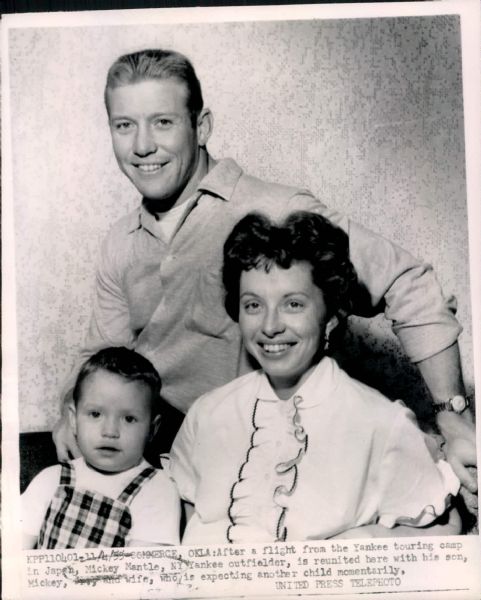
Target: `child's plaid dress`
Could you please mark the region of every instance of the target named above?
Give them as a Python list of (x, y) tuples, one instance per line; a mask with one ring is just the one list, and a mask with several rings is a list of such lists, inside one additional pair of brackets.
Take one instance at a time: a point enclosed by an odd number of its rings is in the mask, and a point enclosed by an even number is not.
[(96, 492), (82, 489), (75, 489), (75, 471), (71, 463), (62, 463), (61, 470), (60, 482), (54, 497), (46, 513), (41, 529), (36, 548), (83, 548), (103, 546), (108, 547), (120, 547), (125, 546), (125, 542), (132, 525), (132, 520), (129, 506), (133, 499), (140, 490), (143, 483), (152, 478), (156, 471), (153, 467), (147, 467), (130, 482), (116, 499), (108, 497)]

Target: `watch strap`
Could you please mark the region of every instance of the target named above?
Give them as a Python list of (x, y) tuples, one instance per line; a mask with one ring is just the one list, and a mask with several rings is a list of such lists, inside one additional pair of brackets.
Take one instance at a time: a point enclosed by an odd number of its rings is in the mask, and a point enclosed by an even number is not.
[(469, 407), (470, 403), (469, 399), (460, 394), (449, 398), (446, 402), (434, 404), (434, 415), (444, 411), (451, 412), (455, 412), (456, 414), (460, 414)]

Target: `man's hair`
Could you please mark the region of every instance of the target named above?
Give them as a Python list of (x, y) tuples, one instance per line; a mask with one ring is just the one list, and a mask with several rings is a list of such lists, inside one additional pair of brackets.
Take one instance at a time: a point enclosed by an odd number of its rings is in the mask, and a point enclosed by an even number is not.
[(186, 104), (191, 116), (193, 126), (203, 107), (203, 100), (200, 82), (197, 77), (194, 68), (189, 59), (180, 53), (171, 50), (153, 49), (147, 49), (121, 56), (113, 63), (108, 72), (104, 96), (106, 106), (108, 112), (108, 104), (107, 93), (109, 89), (114, 89), (121, 86), (133, 84), (147, 80), (158, 80), (174, 78), (181, 82), (185, 83), (187, 90), (187, 97)]
[(354, 288), (358, 282), (354, 268), (349, 259), (349, 244), (347, 234), (320, 215), (307, 212), (299, 211), (292, 213), (281, 225), (276, 225), (265, 216), (258, 213), (250, 213), (237, 223), (224, 244), (223, 282), (225, 290), (225, 307), (229, 315), (234, 321), (238, 321), (240, 280), (243, 271), (264, 268), (267, 273), (274, 264), (286, 270), (295, 262), (304, 261), (311, 265), (313, 283), (322, 291), (329, 317), (337, 313), (346, 314), (351, 313)]
[(73, 398), (76, 406), (81, 398), (83, 383), (89, 376), (101, 370), (104, 370), (122, 377), (129, 382), (139, 382), (148, 387), (151, 393), (151, 414), (153, 418), (158, 413), (160, 403), (159, 398), (161, 386), (161, 380), (159, 375), (149, 360), (132, 350), (122, 347), (109, 347), (99, 351), (90, 357), (82, 366), (77, 378), (73, 391)]

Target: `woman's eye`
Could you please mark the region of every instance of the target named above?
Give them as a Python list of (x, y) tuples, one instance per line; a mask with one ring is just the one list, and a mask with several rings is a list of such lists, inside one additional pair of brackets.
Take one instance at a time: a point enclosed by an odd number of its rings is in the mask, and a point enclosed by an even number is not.
[(125, 417), (125, 421), (128, 423), (133, 423), (137, 421), (136, 417), (128, 415), (126, 416)]
[(290, 300), (288, 303), (288, 308), (294, 311), (302, 310), (304, 308), (304, 304), (301, 302), (297, 300)]
[(243, 305), (244, 311), (248, 314), (254, 314), (260, 311), (260, 303), (256, 301), (251, 301), (249, 302), (248, 302)]

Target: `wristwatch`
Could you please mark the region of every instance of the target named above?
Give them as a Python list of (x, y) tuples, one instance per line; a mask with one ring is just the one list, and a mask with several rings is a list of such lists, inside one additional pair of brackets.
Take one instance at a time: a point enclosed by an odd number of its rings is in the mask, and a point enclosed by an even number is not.
[(446, 402), (434, 404), (434, 413), (437, 414), (443, 411), (454, 412), (460, 415), (465, 409), (469, 407), (470, 403), (468, 399), (461, 395), (455, 395), (447, 400)]

